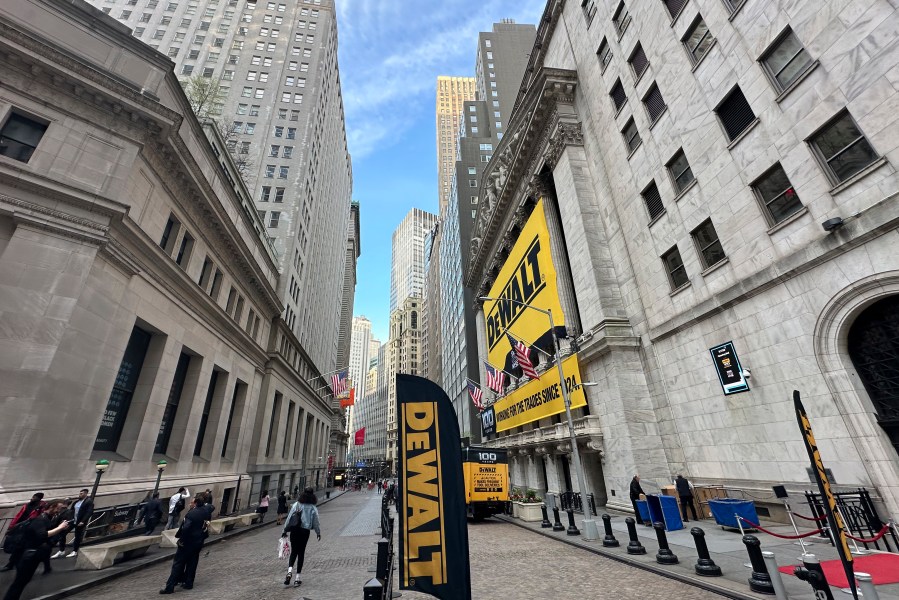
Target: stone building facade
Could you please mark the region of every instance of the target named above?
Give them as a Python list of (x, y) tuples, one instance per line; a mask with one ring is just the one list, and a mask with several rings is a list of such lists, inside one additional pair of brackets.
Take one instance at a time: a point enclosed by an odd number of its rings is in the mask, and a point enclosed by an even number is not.
[[(792, 390), (800, 390), (822, 455), (838, 489), (869, 488), (891, 515), (899, 512), (897, 299), (899, 288), (899, 208), (895, 167), (899, 158), (898, 9), (881, 2), (730, 2), (725, 0), (590, 2), (548, 1), (508, 130), (489, 164), (472, 241), (466, 283), (485, 296), (538, 200), (542, 198), (568, 333), (562, 354), (577, 353), (584, 380), (599, 384), (586, 388), (587, 407), (572, 411), (590, 493), (611, 506), (627, 507), (627, 482), (638, 472), (650, 492), (682, 472), (698, 484), (720, 484), (773, 503), (772, 484), (796, 491), (809, 489), (808, 461), (793, 411)], [(555, 416), (501, 433), (492, 443), (511, 448), (513, 481), (539, 490), (576, 490), (566, 429)], [(726, 395), (709, 350), (730, 341), (743, 367), (731, 373), (749, 390)], [(484, 314), (479, 314), (480, 347), (484, 348)]]
[(98, 490), (98, 507), (137, 501), (153, 488), (159, 460), (168, 461), (160, 491), (212, 489), (221, 511), (252, 503), (248, 475), (256, 481), (253, 491), (297, 481), (322, 482), (333, 411), (331, 399), (308, 384), (321, 373), (281, 319), (276, 253), (264, 226), (215, 126), (195, 119), (169, 60), (132, 36), (130, 30), (83, 1), (13, 0), (0, 6), (0, 315), (0, 378), (4, 382), (0, 408), (5, 416), (0, 423), (0, 507), (6, 509), (42, 490), (48, 497), (73, 496), (93, 481), (96, 460), (111, 461)]

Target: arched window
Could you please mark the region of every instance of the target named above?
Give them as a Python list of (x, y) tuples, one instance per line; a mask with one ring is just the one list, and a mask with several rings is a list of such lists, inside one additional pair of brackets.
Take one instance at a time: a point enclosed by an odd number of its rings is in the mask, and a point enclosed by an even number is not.
[(874, 303), (859, 316), (850, 328), (848, 339), (848, 353), (874, 405), (877, 415), (878, 422), (887, 434), (894, 446), (899, 452), (899, 295), (894, 295)]

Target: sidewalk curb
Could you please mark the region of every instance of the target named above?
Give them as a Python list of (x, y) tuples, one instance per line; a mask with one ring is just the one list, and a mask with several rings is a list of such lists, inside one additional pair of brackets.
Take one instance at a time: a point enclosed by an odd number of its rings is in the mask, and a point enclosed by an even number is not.
[[(150, 566), (165, 562), (170, 561), (176, 552), (168, 549), (165, 553), (138, 564), (132, 565), (119, 570), (102, 575), (95, 579), (61, 589), (54, 592), (33, 598), (32, 600), (56, 600), (68, 597), (88, 590), (108, 582), (139, 571)], [(208, 547), (238, 536), (270, 526), (276, 523), (275, 519), (271, 521), (252, 525), (232, 531), (204, 544), (204, 548)], [(331, 498), (320, 501), (317, 505), (321, 506), (340, 497), (347, 492), (341, 492), (335, 495), (332, 491)]]
[(744, 593), (714, 584), (709, 578), (696, 578), (666, 570), (662, 567), (629, 559), (627, 555), (612, 552), (601, 547), (595, 547), (582, 542), (580, 536), (574, 539), (558, 536), (542, 530), (538, 530), (503, 515), (494, 515), (495, 518), (537, 534), (587, 551), (616, 561), (625, 564), (714, 593), (735, 600), (759, 600), (761, 596)]

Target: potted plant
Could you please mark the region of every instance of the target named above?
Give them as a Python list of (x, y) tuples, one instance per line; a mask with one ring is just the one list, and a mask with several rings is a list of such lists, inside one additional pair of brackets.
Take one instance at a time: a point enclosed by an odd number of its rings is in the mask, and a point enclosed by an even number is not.
[(520, 517), (520, 507), (523, 500), (525, 496), (521, 492), (520, 488), (512, 488), (510, 499), (512, 507), (512, 515), (515, 519)]
[(537, 494), (536, 490), (528, 489), (524, 494), (523, 498), (519, 500), (519, 513), (518, 517), (527, 522), (535, 522), (542, 521), (542, 512), (541, 508), (543, 501)]

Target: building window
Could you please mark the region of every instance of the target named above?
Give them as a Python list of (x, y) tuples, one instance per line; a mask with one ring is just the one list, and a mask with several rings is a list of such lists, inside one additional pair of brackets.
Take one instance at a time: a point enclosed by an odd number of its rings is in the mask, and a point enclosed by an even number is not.
[(151, 339), (151, 334), (134, 326), (127, 345), (105, 409), (104, 416), (95, 439), (93, 451), (105, 451), (112, 452), (116, 451), (118, 444), (138, 381)]
[(249, 112), (249, 116), (258, 116), (259, 114), (260, 105), (251, 105), (250, 108)]
[(687, 51), (691, 61), (695, 66), (704, 56), (712, 45), (714, 39), (710, 34), (709, 30), (701, 16), (698, 16), (688, 30), (682, 41)]
[(476, 175), (476, 168), (474, 167), (469, 167), (468, 170), (468, 174), (471, 175)]
[(784, 91), (800, 77), (812, 67), (813, 60), (790, 28), (781, 34), (769, 50), (762, 56), (760, 60), (775, 87), (780, 91)]
[(752, 184), (752, 188), (761, 204), (770, 225), (776, 225), (801, 210), (803, 206), (796, 192), (781, 165), (777, 163)]
[(732, 17), (743, 4), (744, 4), (745, 0), (722, 0), (729, 12)]
[(292, 146), (284, 146), (283, 150), (282, 157), (287, 159), (292, 158), (292, 154), (293, 148)]
[(264, 178), (272, 178), (274, 177), (275, 169), (275, 165), (266, 165)]
[(735, 87), (716, 108), (716, 112), (725, 130), (728, 140), (733, 141), (742, 133), (754, 122), (756, 118), (744, 95), (739, 87)]
[(582, 0), (581, 5), (584, 16), (587, 22), (588, 28), (591, 23), (596, 11), (595, 0)]
[[(295, 139), (296, 135), (296, 128), (288, 128), (287, 131), (287, 139)], [(295, 116), (292, 114), (292, 116), (291, 120), (296, 120), (298, 119), (292, 117)], [(294, 113), (298, 111), (296, 111), (292, 111), (293, 114)]]
[(724, 251), (710, 218), (704, 222), (691, 233), (693, 239), (700, 257), (704, 270), (720, 262), (726, 258)]
[(632, 117), (627, 123), (622, 131), (622, 134), (628, 148), (629, 153), (631, 153), (640, 145), (642, 141), (640, 137), (639, 132)]
[(666, 109), (666, 105), (656, 83), (654, 82), (643, 99), (643, 103), (646, 109), (651, 124), (654, 124)]
[(628, 60), (633, 72), (635, 80), (639, 80), (649, 66), (649, 62), (641, 45), (638, 41), (638, 43)]
[(293, 99), (293, 103), (298, 104), (302, 104), (303, 100), (303, 94), (299, 93), (295, 93)]
[(280, 147), (279, 145), (271, 145), (270, 148), (270, 152), (269, 156), (272, 157), (279, 157)]
[(624, 34), (631, 19), (624, 2), (620, 2), (613, 16), (612, 20), (620, 38)]
[(658, 216), (665, 212), (665, 209), (656, 183), (653, 180), (641, 194), (650, 217), (650, 221), (654, 221)]
[(28, 162), (49, 125), (27, 117), (13, 111), (0, 131), (0, 154), (21, 162)]
[(858, 127), (848, 111), (843, 111), (821, 129), (808, 140), (814, 149), (817, 156), (834, 182), (839, 183), (845, 181), (878, 159), (878, 155)]
[(256, 123), (252, 123), (248, 122), (245, 127), (245, 131), (244, 129), (245, 134), (249, 135), (253, 135), (255, 131), (255, 129)]
[(273, 211), (269, 213), (269, 217), (268, 228), (278, 228), (279, 224), (281, 212), (277, 211)]
[(237, 111), (236, 109), (236, 114), (241, 115), (246, 115), (247, 111), (248, 105), (244, 104), (238, 104)]
[(478, 187), (478, 183), (476, 179), (470, 179), (469, 182), (469, 187), (473, 188), (477, 188)]
[(185, 232), (178, 252), (176, 256), (175, 261), (178, 265), (185, 269), (189, 261), (192, 249), (194, 244), (194, 240), (190, 234)]
[(680, 13), (686, 3), (687, 0), (663, 0), (666, 7), (673, 21)]
[(690, 282), (679, 252), (676, 245), (661, 257), (667, 273), (672, 290), (676, 290)]
[(164, 228), (163, 234), (159, 244), (162, 249), (168, 254), (170, 254), (172, 250), (181, 226), (180, 222), (171, 215), (170, 215)]
[(601, 43), (597, 52), (600, 61), (601, 67), (601, 71), (604, 71), (608, 65), (611, 61), (613, 54), (609, 45), (606, 39), (604, 38)]
[(181, 74), (186, 75), (191, 75), (193, 70), (193, 65), (185, 65), (187, 64), (183, 65), (181, 70)]
[(284, 194), (285, 192), (285, 188), (281, 187), (277, 187), (279, 188), (276, 188), (275, 196), (273, 201), (276, 203), (283, 203)]
[(154, 450), (154, 454), (164, 454), (167, 452), (169, 443), (181, 397), (185, 384), (191, 360), (190, 355), (182, 352), (179, 358), (176, 368), (175, 373), (164, 410)]
[(478, 196), (471, 196), (470, 199), (471, 204), (473, 205), (477, 205), (478, 203)]
[(287, 179), (289, 171), (289, 167), (285, 166), (281, 166), (280, 168), (279, 166), (279, 173), (278, 177), (283, 179)]
[(289, 92), (282, 92), (281, 101), (284, 102), (289, 103), (291, 100), (291, 93)]
[(619, 78), (610, 92), (610, 96), (617, 112), (623, 107), (627, 100), (626, 94), (622, 84)]
[(271, 191), (271, 187), (269, 186), (263, 186), (262, 189), (260, 200), (262, 202), (269, 202), (270, 198)]
[(262, 88), (256, 88), (254, 91), (254, 96), (252, 96), (256, 99), (263, 99), (264, 97), (264, 89)]
[(683, 150), (679, 150), (670, 161), (666, 165), (672, 179), (676, 193), (681, 193), (695, 180), (691, 169)]

